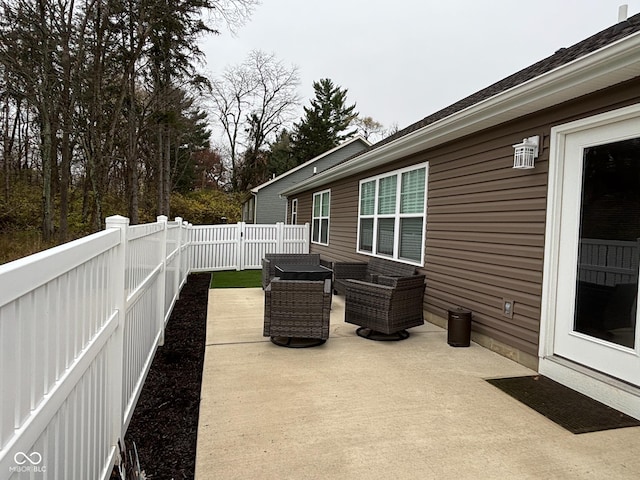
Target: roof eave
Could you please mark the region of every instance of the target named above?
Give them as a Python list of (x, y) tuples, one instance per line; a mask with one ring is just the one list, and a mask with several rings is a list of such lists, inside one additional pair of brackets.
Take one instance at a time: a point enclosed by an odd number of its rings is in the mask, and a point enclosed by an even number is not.
[(306, 167), (355, 142), (358, 141), (362, 142), (365, 146), (369, 146), (372, 144), (366, 139), (358, 134), (351, 138), (346, 140), (342, 143), (303, 163), (262, 184), (255, 187), (250, 190), (252, 193), (257, 194), (262, 189), (274, 183), (279, 181), (293, 173)]
[(532, 79), (415, 131), (373, 150), (368, 151), (349, 161), (331, 168), (282, 192), (286, 196), (312, 188), (383, 165), (391, 161), (399, 159), (505, 122), (619, 83), (640, 76), (640, 63), (638, 59), (640, 52), (640, 31)]

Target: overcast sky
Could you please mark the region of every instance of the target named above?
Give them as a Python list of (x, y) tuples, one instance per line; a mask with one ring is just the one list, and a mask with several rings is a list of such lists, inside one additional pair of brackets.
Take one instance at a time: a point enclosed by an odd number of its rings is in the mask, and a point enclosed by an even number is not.
[(329, 78), (348, 91), (348, 101), (356, 104), (361, 116), (371, 116), (388, 128), (394, 124), (403, 128), (446, 106), (550, 55), (560, 48), (570, 46), (616, 23), (620, 4), (628, 4), (628, 17), (640, 13), (640, 0), (436, 0), (262, 0), (249, 21), (233, 35), (226, 30), (203, 40), (203, 50), (207, 58), (206, 70), (215, 77), (227, 66), (239, 64), (246, 59), (249, 52), (257, 49), (273, 54), (285, 64), (298, 66), (301, 81), (299, 92), (306, 106), (314, 95), (312, 83), (322, 78)]

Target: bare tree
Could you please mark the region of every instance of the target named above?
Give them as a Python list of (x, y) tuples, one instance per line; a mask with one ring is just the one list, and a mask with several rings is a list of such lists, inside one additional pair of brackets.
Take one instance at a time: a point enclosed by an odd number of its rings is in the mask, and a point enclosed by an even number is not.
[(82, 196), (82, 222), (94, 230), (99, 228), (106, 208), (119, 207), (120, 199), (125, 198), (132, 223), (137, 223), (139, 201), (146, 208), (152, 208), (153, 198), (159, 199), (157, 208), (168, 215), (169, 196), (175, 185), (171, 178), (177, 171), (183, 184), (189, 170), (180, 162), (198, 148), (209, 148), (208, 140), (200, 133), (191, 137), (190, 144), (201, 139), (202, 145), (187, 149), (183, 148), (191, 123), (181, 121), (190, 115), (182, 98), (187, 82), (204, 80), (195, 67), (201, 56), (197, 41), (204, 33), (215, 33), (218, 25), (233, 30), (248, 19), (258, 0), (0, 0), (0, 171), (3, 175), (3, 192), (0, 197), (6, 205), (10, 202), (12, 171), (25, 171), (42, 189), (42, 232), (45, 240), (52, 240), (57, 221), (59, 241), (67, 240), (73, 199)]
[(297, 67), (288, 68), (284, 66), (282, 62), (277, 60), (274, 54), (266, 54), (260, 51), (252, 51), (245, 65), (253, 72), (254, 81), (256, 86), (254, 90), (255, 101), (251, 114), (251, 124), (254, 130), (252, 137), (253, 144), (248, 146), (250, 150), (257, 151), (265, 145), (267, 138), (279, 130), (283, 124), (293, 119), (296, 107), (300, 102), (300, 97), (296, 91), (299, 84), (299, 76)]
[(358, 133), (367, 140), (373, 142), (377, 141), (381, 139), (384, 133), (384, 125), (378, 122), (369, 116), (358, 116), (354, 121), (354, 123), (358, 129)]
[(2, 160), (4, 180), (3, 190), (5, 203), (9, 203), (10, 187), (10, 178), (11, 174), (14, 169), (14, 162), (16, 138), (19, 133), (19, 125), (21, 117), (21, 98), (13, 98), (8, 93), (8, 78), (4, 70), (4, 82), (0, 83), (0, 98), (2, 102), (0, 109), (0, 124), (2, 124), (2, 134), (1, 138), (2, 146)]
[(209, 2), (207, 12), (211, 20), (214, 25), (225, 25), (228, 30), (235, 33), (240, 26), (244, 25), (251, 16), (255, 8), (260, 2), (260, 0), (216, 0), (213, 2)]
[[(78, 65), (84, 61), (82, 50), (87, 24), (82, 18), (74, 0), (3, 0), (0, 4), (2, 12), (0, 26), (0, 63), (4, 67), (8, 81), (7, 93), (14, 98), (16, 119), (20, 119), (22, 103), (26, 112), (33, 110), (37, 124), (38, 148), (41, 159), (43, 198), (42, 232), (45, 240), (51, 240), (54, 232), (54, 196), (59, 192), (59, 241), (65, 241), (67, 236), (68, 194), (71, 182), (71, 167), (73, 143), (75, 100), (77, 72)], [(24, 160), (27, 161), (27, 148), (30, 142), (24, 142)], [(86, 0), (86, 8), (91, 10), (94, 1)]]
[(20, 95), (36, 110), (39, 126), (43, 184), (42, 197), (42, 229), (44, 240), (50, 240), (53, 235), (53, 173), (57, 162), (56, 145), (59, 87), (55, 81), (58, 68), (56, 57), (57, 34), (53, 19), (59, 14), (54, 3), (43, 0), (29, 1), (25, 0), (11, 1), (5, 0), (0, 3), (0, 62), (11, 76), (11, 93), (15, 96)]
[(221, 78), (212, 82), (212, 92), (213, 112), (220, 122), (225, 136), (225, 149), (228, 153), (232, 176), (231, 181), (233, 190), (237, 189), (237, 181), (236, 174), (239, 161), (239, 152), (242, 148), (244, 139), (243, 124), (251, 109), (253, 97), (254, 86), (248, 71), (243, 68), (226, 68)]
[(390, 127), (382, 131), (382, 138), (385, 138), (394, 135), (400, 131), (400, 129), (396, 121)]
[(261, 51), (252, 51), (246, 61), (241, 64), (227, 68), (219, 79), (212, 81), (212, 94), (213, 114), (220, 122), (229, 152), (232, 171), (232, 187), (235, 191), (240, 187), (238, 172), (241, 162), (242, 150), (257, 159), (265, 157), (257, 154), (281, 128), (294, 119), (295, 107), (301, 102), (297, 90), (299, 83), (299, 76), (297, 66), (287, 67), (272, 54), (267, 54)]

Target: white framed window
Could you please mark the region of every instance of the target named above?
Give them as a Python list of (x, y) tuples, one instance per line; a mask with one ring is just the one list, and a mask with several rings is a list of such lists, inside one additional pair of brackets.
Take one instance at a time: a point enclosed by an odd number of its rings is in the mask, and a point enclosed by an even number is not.
[(292, 200), (291, 207), (291, 213), (290, 224), (293, 225), (297, 225), (298, 205), (298, 200), (297, 198)]
[(313, 194), (312, 234), (311, 238), (312, 242), (324, 245), (328, 245), (329, 233), (330, 207), (330, 190), (326, 190), (319, 192)]
[(383, 257), (422, 266), (424, 259), (424, 238), (425, 234), (428, 164), (424, 163), (361, 180), (359, 195), (357, 253)]

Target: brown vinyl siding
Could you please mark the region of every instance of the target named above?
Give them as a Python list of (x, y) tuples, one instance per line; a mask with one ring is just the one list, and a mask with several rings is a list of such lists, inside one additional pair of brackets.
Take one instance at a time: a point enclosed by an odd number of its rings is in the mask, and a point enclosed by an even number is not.
[[(640, 101), (640, 79), (629, 84), (592, 95), (446, 145), (428, 152), (430, 163), (426, 257), (427, 290), (425, 294), (426, 310), (445, 318), (451, 306), (461, 306), (470, 309), (474, 316), (474, 330), (532, 355), (537, 356), (540, 322), (549, 149), (551, 127)], [(530, 135), (541, 135), (542, 148), (534, 170), (515, 170), (511, 168), (513, 160), (513, 144)], [(513, 318), (502, 315), (503, 298), (515, 301)]]
[[(473, 330), (533, 356), (537, 356), (540, 322), (548, 167), (551, 127), (577, 119), (640, 102), (640, 77), (632, 81), (481, 132), (389, 164), (361, 175), (346, 178), (315, 190), (331, 189), (331, 223), (328, 247), (312, 245), (312, 251), (335, 260), (367, 260), (367, 256), (356, 254), (358, 193), (358, 180), (425, 161), (429, 161), (425, 266), (421, 271), (426, 274), (425, 310), (446, 319), (448, 309), (459, 305), (473, 311)], [(532, 135), (541, 135), (542, 148), (534, 170), (513, 170), (513, 145)], [(295, 195), (299, 200), (299, 223), (310, 222), (312, 191)], [(502, 314), (503, 298), (515, 301), (513, 318), (508, 318)]]
[[(448, 309), (458, 305), (473, 311), (474, 330), (532, 355), (537, 355), (540, 312), (548, 162), (549, 130), (542, 127), (515, 123), (434, 150), (430, 163), (426, 257), (427, 287), (425, 298), (427, 310), (446, 319)], [(534, 170), (513, 170), (513, 145), (532, 134), (544, 135), (542, 149)], [(513, 318), (502, 315), (503, 298), (515, 301)]]

